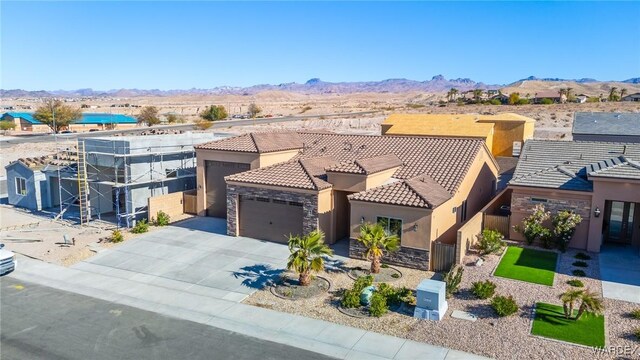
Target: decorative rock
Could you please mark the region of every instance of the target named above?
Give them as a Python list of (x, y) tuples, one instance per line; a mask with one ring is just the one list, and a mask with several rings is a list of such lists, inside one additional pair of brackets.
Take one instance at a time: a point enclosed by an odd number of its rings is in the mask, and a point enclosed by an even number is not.
[(455, 310), (451, 313), (451, 317), (458, 319), (465, 320), (473, 322), (477, 321), (477, 316), (467, 312), (456, 310)]
[(360, 303), (364, 306), (368, 306), (370, 303), (371, 298), (373, 293), (376, 289), (376, 287), (374, 286), (368, 286), (362, 290), (360, 297)]
[(484, 261), (482, 258), (478, 258), (475, 263), (475, 266), (479, 266), (478, 267), (483, 265)]

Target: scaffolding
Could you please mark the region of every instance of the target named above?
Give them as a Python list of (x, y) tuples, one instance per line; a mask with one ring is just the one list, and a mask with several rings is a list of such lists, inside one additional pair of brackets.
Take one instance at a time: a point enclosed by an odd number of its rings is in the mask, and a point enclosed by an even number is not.
[[(57, 169), (61, 172), (57, 186), (62, 203), (58, 216), (73, 217), (67, 210), (78, 207), (77, 216), (81, 224), (86, 224), (92, 220), (100, 219), (113, 213), (118, 227), (130, 227), (134, 225), (137, 217), (148, 212), (148, 206), (134, 203), (133, 191), (140, 189), (141, 194), (148, 191), (148, 197), (170, 193), (169, 186), (174, 181), (173, 187), (182, 186), (181, 191), (195, 188), (196, 166), (195, 145), (215, 139), (215, 135), (208, 139), (202, 138), (196, 139), (188, 133), (178, 135), (184, 137), (185, 141), (178, 141), (169, 145), (159, 145), (160, 140), (150, 145), (132, 146), (136, 142), (146, 143), (153, 136), (100, 138), (86, 139), (78, 138), (76, 149), (77, 162)], [(74, 193), (69, 185), (73, 182), (77, 183), (77, 193)]]

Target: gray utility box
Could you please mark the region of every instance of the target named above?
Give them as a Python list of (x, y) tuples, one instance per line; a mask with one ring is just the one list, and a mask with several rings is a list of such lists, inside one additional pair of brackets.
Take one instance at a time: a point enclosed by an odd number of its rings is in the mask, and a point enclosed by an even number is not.
[(414, 317), (417, 318), (435, 321), (442, 320), (448, 308), (445, 296), (446, 290), (446, 283), (441, 281), (425, 279), (418, 286), (416, 290), (417, 294), (416, 299), (416, 307), (414, 311)]
[(421, 281), (416, 290), (416, 306), (419, 307), (430, 310), (437, 310), (441, 308), (441, 305), (445, 303), (446, 283), (441, 281), (426, 279)]

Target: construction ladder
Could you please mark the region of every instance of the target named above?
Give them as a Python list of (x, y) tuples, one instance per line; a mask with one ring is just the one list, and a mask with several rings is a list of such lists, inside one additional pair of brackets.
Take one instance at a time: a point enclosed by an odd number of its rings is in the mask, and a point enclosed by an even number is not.
[(89, 191), (87, 177), (85, 144), (83, 140), (78, 139), (77, 144), (78, 172), (77, 170), (78, 191), (79, 211), (80, 221), (81, 225), (86, 224), (90, 218), (90, 212)]

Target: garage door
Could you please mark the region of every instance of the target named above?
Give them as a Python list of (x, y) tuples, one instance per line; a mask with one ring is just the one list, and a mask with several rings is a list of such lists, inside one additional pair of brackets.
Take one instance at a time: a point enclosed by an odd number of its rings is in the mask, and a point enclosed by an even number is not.
[(213, 161), (205, 161), (206, 196), (206, 200), (207, 216), (218, 217), (226, 217), (226, 183), (223, 177), (250, 170), (250, 164), (229, 162)]
[(284, 201), (275, 199), (256, 197), (249, 197), (241, 196), (239, 210), (239, 235), (248, 237), (284, 243), (288, 241), (289, 234), (302, 234), (303, 214), (303, 208), (301, 203)]

